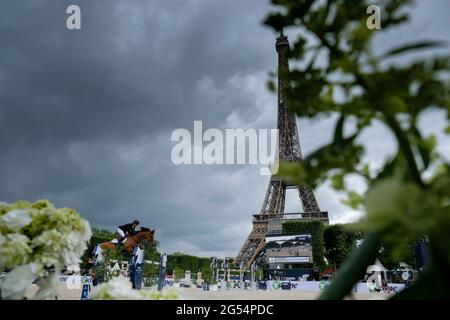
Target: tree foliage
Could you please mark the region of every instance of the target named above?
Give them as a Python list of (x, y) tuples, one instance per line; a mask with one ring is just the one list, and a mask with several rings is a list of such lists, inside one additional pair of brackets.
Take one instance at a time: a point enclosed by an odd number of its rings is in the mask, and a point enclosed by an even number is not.
[[(374, 260), (380, 246), (390, 248), (397, 260), (407, 256), (410, 243), (424, 239), (429, 241), (432, 262), (416, 284), (396, 297), (450, 297), (450, 281), (446, 274), (450, 267), (450, 237), (448, 233), (450, 226), (449, 194), (450, 186), (450, 166), (444, 157), (437, 152), (435, 136), (425, 135), (418, 125), (421, 115), (430, 108), (443, 111), (447, 124), (450, 114), (449, 83), (450, 55), (437, 56), (423, 55), (398, 63), (405, 53), (413, 53), (443, 45), (438, 41), (425, 39), (412, 43), (402, 43), (381, 54), (375, 54), (372, 44), (375, 33), (393, 29), (409, 19), (407, 8), (411, 0), (393, 0), (380, 2), (382, 30), (369, 30), (366, 25), (368, 1), (359, 0), (295, 0), (271, 0), (280, 10), (268, 15), (264, 22), (278, 32), (282, 28), (293, 28), (300, 31), (292, 43), (290, 58), (302, 62), (289, 72), (281, 75), (292, 84), (288, 91), (288, 108), (300, 117), (315, 118), (337, 115), (332, 142), (309, 154), (301, 163), (281, 164), (280, 176), (299, 185), (307, 184), (314, 187), (330, 179), (335, 189), (349, 192), (348, 205), (365, 210), (366, 216), (358, 225), (358, 229), (368, 234), (363, 243), (343, 264), (335, 280), (323, 294), (322, 299), (342, 299)], [(375, 121), (383, 124), (395, 140), (397, 147), (395, 154), (377, 169), (364, 162), (365, 145), (361, 143), (360, 135)], [(357, 174), (365, 180), (368, 188), (364, 194), (347, 188), (345, 176)], [(353, 131), (345, 130), (350, 123), (354, 125)]]
[(189, 270), (193, 273), (196, 273), (203, 270), (207, 268), (209, 269), (211, 260), (210, 258), (206, 258), (193, 256), (181, 253), (175, 253), (168, 255), (167, 266), (167, 270), (171, 272), (177, 268), (179, 268), (184, 271)]
[(325, 256), (329, 264), (335, 268), (339, 268), (342, 262), (348, 257), (352, 250), (356, 248), (357, 240), (362, 239), (362, 234), (358, 232), (352, 230), (348, 230), (345, 225), (337, 224), (326, 226), (324, 230), (324, 236)]

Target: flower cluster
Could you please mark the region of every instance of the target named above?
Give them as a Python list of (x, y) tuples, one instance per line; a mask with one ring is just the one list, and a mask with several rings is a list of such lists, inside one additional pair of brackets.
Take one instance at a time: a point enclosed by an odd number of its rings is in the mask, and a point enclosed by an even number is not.
[[(82, 219), (75, 210), (67, 208), (56, 209), (48, 200), (40, 200), (34, 203), (19, 201), (12, 204), (0, 202), (0, 268), (14, 268), (11, 272), (7, 273), (0, 285), (2, 299), (19, 299), (24, 297), (26, 289), (36, 280), (47, 275), (50, 268), (59, 271), (61, 267), (80, 263), (81, 256), (87, 248), (87, 243), (91, 236), (91, 229), (88, 221)], [(48, 292), (45, 296), (37, 294), (40, 298), (49, 298), (54, 292), (45, 286), (56, 282), (46, 279), (50, 281), (39, 281), (42, 285), (41, 292)]]
[(91, 298), (95, 300), (173, 300), (178, 299), (179, 293), (172, 289), (164, 290), (160, 292), (155, 290), (133, 290), (130, 280), (121, 275), (113, 278), (111, 280), (103, 284), (96, 288), (92, 294)]

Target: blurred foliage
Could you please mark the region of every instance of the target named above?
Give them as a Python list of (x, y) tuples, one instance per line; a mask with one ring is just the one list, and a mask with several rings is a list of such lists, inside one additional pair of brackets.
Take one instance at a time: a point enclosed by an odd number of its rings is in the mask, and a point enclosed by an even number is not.
[(214, 282), (212, 271), (210, 267), (208, 266), (209, 267), (204, 266), (201, 270), (202, 278), (203, 280), (208, 282), (210, 284)]
[(339, 267), (344, 260), (348, 257), (352, 250), (356, 248), (357, 240), (363, 239), (363, 234), (349, 229), (349, 228), (344, 225), (340, 224), (336, 224), (332, 225), (325, 226), (323, 237), (324, 237), (325, 256), (331, 266), (335, 269)]
[[(369, 1), (357, 0), (271, 0), (279, 11), (270, 13), (264, 23), (279, 32), (282, 28), (294, 28), (298, 33), (291, 46), (290, 59), (299, 61), (295, 69), (280, 75), (292, 84), (287, 89), (288, 108), (299, 116), (309, 118), (337, 117), (331, 142), (313, 152), (300, 163), (286, 163), (281, 165), (280, 176), (299, 185), (306, 184), (314, 187), (328, 180), (336, 190), (349, 194), (345, 204), (364, 210), (367, 214), (354, 229), (367, 233), (366, 239), (342, 265), (335, 280), (322, 295), (321, 299), (342, 299), (380, 253), (379, 248), (388, 248), (394, 259), (408, 259), (411, 243), (425, 239), (429, 244), (432, 261), (422, 274), (418, 282), (395, 297), (435, 298), (450, 297), (450, 280), (446, 273), (450, 270), (450, 215), (449, 204), (450, 182), (450, 166), (443, 156), (438, 153), (435, 136), (425, 136), (418, 126), (420, 116), (428, 109), (442, 110), (447, 116), (441, 120), (447, 121), (446, 134), (450, 131), (448, 124), (450, 104), (449, 73), (450, 62), (448, 54), (443, 56), (417, 55), (422, 50), (444, 46), (443, 42), (426, 39), (411, 43), (403, 43), (378, 55), (373, 47), (373, 37), (378, 32), (384, 32), (408, 21), (409, 0), (378, 1), (381, 11), (381, 30), (369, 30), (366, 25)], [(377, 169), (364, 162), (365, 146), (358, 137), (375, 121), (383, 124), (395, 140), (397, 147), (396, 153)], [(359, 176), (367, 183), (367, 191), (363, 194), (348, 187), (345, 177), (350, 174)], [(399, 62), (398, 57), (416, 52)], [(276, 87), (272, 80), (268, 88)]]
[(324, 235), (324, 226), (323, 222), (315, 220), (310, 221), (287, 221), (283, 222), (282, 227), (284, 235), (309, 234), (311, 235), (311, 243), (313, 254), (313, 266), (321, 270), (325, 268), (325, 263), (324, 256), (325, 258)]
[(180, 280), (184, 279), (185, 274), (183, 269), (179, 267), (175, 267), (173, 270), (169, 270), (170, 273), (171, 271), (175, 282), (179, 282)]
[(405, 254), (402, 254), (401, 258), (398, 258), (395, 253), (395, 250), (391, 250), (390, 248), (385, 245), (379, 249), (378, 258), (383, 266), (390, 270), (395, 270), (399, 268), (401, 262), (405, 263), (413, 268), (417, 268), (416, 264), (415, 249), (415, 242), (409, 244)]
[(159, 264), (147, 263), (145, 263), (143, 269), (142, 273), (142, 277), (157, 279), (159, 274)]

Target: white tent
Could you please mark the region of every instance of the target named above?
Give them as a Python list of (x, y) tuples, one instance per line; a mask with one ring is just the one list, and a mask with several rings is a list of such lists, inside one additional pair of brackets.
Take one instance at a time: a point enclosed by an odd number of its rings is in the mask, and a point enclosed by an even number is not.
[(377, 257), (374, 264), (369, 266), (366, 271), (367, 273), (380, 272), (388, 272), (389, 270), (383, 266), (381, 262), (380, 262)]
[(382, 279), (387, 279), (387, 275), (386, 272), (390, 271), (384, 267), (378, 259), (376, 259), (374, 264), (369, 266), (366, 270), (366, 273), (376, 277), (371, 280), (375, 282), (377, 287), (381, 287), (382, 283)]

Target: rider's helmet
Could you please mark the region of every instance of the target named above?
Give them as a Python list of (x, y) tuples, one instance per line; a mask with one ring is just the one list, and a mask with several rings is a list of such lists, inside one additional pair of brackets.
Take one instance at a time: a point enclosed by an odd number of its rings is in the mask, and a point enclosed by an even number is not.
[(135, 219), (134, 221), (133, 219), (133, 224), (135, 225), (139, 225), (139, 220)]

